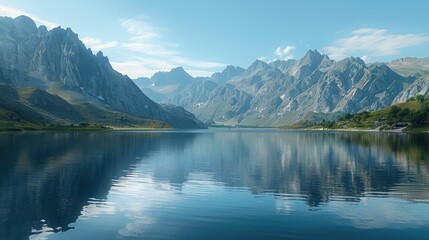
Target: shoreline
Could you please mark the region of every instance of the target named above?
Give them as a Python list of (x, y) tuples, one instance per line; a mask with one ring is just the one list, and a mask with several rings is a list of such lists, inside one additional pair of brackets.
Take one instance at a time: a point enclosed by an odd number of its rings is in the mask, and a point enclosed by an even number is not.
[[(22, 132), (29, 131), (27, 132), (44, 131), (74, 132), (107, 131), (163, 131), (178, 130), (175, 128), (167, 128), (145, 127), (119, 127), (108, 126), (104, 127), (63, 127), (43, 127), (39, 128), (35, 127), (21, 128), (0, 128), (0, 132)], [(287, 128), (265, 127), (251, 128), (228, 128), (232, 130), (239, 129), (266, 130), (269, 129), (275, 130), (275, 129), (283, 131), (319, 131), (323, 132), (325, 131), (348, 132), (377, 133), (422, 133), (429, 134), (429, 129), (425, 128), (421, 129), (407, 129), (407, 127), (399, 128), (398, 129), (380, 130), (379, 128), (371, 129), (347, 128), (339, 129), (317, 128)], [(219, 128), (217, 127), (210, 127), (207, 129), (229, 129), (224, 127)]]
[(424, 133), (428, 134), (429, 133), (429, 129), (423, 129), (419, 130), (407, 129), (407, 126), (402, 128), (395, 129), (381, 130), (377, 128), (375, 129), (367, 129), (351, 128), (337, 129), (317, 128), (306, 128), (298, 129), (300, 128), (295, 129), (291, 129), (279, 128), (281, 130), (286, 130), (286, 131), (290, 130), (311, 131), (332, 131), (345, 132), (349, 132), (378, 133)]
[(177, 128), (161, 128), (139, 127), (134, 127), (136, 128), (130, 127), (110, 127), (110, 129), (108, 130), (115, 131), (146, 131), (163, 130), (174, 130)]

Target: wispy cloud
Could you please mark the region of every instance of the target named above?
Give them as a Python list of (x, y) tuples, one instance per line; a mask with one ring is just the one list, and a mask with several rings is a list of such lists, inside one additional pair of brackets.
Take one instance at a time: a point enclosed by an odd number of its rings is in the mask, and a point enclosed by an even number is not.
[(161, 33), (161, 29), (151, 26), (147, 21), (143, 20), (128, 19), (126, 20), (121, 20), (121, 26), (124, 27), (131, 36), (128, 42), (122, 44), (122, 46), (134, 52), (142, 53), (147, 55), (154, 56), (171, 56), (179, 53), (173, 48), (177, 47), (173, 44), (169, 44), (162, 41)]
[(158, 71), (165, 69), (163, 68), (160, 69), (155, 67), (148, 67), (144, 62), (135, 60), (125, 60), (119, 62), (115, 61), (111, 61), (111, 64), (114, 69), (120, 72), (129, 76), (129, 77), (134, 79), (140, 77), (149, 77), (151, 76)]
[(127, 75), (132, 78), (143, 77), (141, 76), (150, 77), (155, 73), (159, 71), (166, 71), (178, 66), (167, 61), (153, 57), (139, 57), (135, 56), (133, 57), (129, 57), (121, 61), (111, 61), (112, 66), (118, 71), (122, 73)]
[(161, 36), (157, 33), (162, 29), (154, 27), (147, 22), (147, 19), (150, 19), (146, 17), (145, 20), (125, 19), (120, 20), (121, 26), (125, 28), (129, 33), (135, 35), (135, 38), (150, 39), (155, 39), (160, 37)]
[(101, 50), (115, 47), (119, 44), (117, 41), (103, 42), (99, 39), (87, 37), (85, 37), (81, 39), (81, 40), (86, 46), (90, 48), (94, 51), (97, 52)]
[(133, 57), (129, 57), (121, 61), (111, 61), (112, 66), (118, 71), (127, 75), (132, 78), (143, 77), (141, 76), (150, 77), (155, 73), (161, 71), (168, 71), (178, 66), (183, 66), (187, 72), (191, 75), (195, 77), (200, 76), (208, 76), (212, 75), (215, 71), (220, 70), (217, 68), (222, 68), (226, 67), (226, 64), (219, 63), (207, 61), (201, 61), (191, 60), (186, 58), (174, 56), (168, 59), (148, 56), (142, 57), (135, 56)]
[[(186, 58), (180, 51), (177, 44), (165, 41), (162, 33), (169, 30), (156, 27), (150, 24), (150, 19), (146, 17), (138, 19), (121, 19), (120, 24), (126, 31), (129, 35), (128, 41), (107, 41), (97, 38), (89, 37), (85, 37), (81, 39), (84, 44), (95, 52), (108, 49), (119, 49), (128, 57), (121, 59), (115, 59), (115, 57), (111, 57), (112, 66), (121, 73), (126, 74), (133, 78), (144, 76), (152, 76), (155, 72), (162, 71), (166, 71), (179, 66), (183, 66), (192, 76), (208, 76), (226, 66), (226, 64), (210, 61)], [(0, 15), (16, 18), (21, 15), (25, 15), (33, 19), (37, 25), (44, 25), (49, 29), (59, 26), (59, 24), (40, 18), (23, 10), (6, 6), (0, 4)]]
[(19, 16), (24, 15), (29, 17), (33, 19), (37, 25), (43, 25), (47, 27), (49, 29), (55, 28), (55, 27), (59, 26), (59, 24), (42, 19), (25, 11), (18, 9), (9, 7), (2, 5), (0, 5), (0, 15), (15, 18)]
[(349, 37), (337, 39), (332, 45), (325, 47), (322, 51), (328, 54), (333, 59), (339, 60), (351, 56), (364, 56), (367, 60), (373, 57), (391, 56), (399, 54), (401, 49), (419, 45), (429, 41), (429, 36), (424, 34), (390, 34), (387, 29), (365, 28), (360, 28), (351, 32)]
[(121, 46), (125, 47), (131, 51), (141, 53), (152, 56), (169, 56), (177, 54), (177, 52), (170, 50), (167, 49), (161, 45), (153, 43), (141, 42), (130, 42), (128, 43), (122, 43)]
[(156, 71), (167, 71), (178, 66), (183, 66), (192, 76), (208, 76), (223, 67), (226, 67), (226, 64), (210, 61), (191, 59), (182, 56), (183, 54), (178, 50), (179, 45), (165, 41), (162, 34), (166, 29), (155, 27), (149, 23), (150, 18), (146, 18), (140, 19), (123, 19), (119, 21), (121, 25), (130, 35), (128, 42), (119, 43), (117, 47), (125, 48), (131, 52), (130, 57), (120, 61), (113, 61), (112, 64), (115, 69), (134, 78), (144, 76), (148, 77), (153, 75)]
[(208, 61), (194, 60), (178, 56), (175, 56), (171, 58), (171, 62), (174, 64), (179, 65), (192, 67), (197, 68), (204, 68), (202, 69), (213, 68), (226, 67), (226, 64)]
[(198, 70), (190, 69), (185, 70), (192, 76), (197, 77), (208, 77), (212, 75), (215, 72), (211, 71)]
[(292, 59), (294, 58), (293, 54), (290, 53), (294, 50), (295, 50), (296, 47), (294, 46), (288, 46), (284, 47), (278, 47), (274, 52), (277, 58), (281, 60), (287, 60)]

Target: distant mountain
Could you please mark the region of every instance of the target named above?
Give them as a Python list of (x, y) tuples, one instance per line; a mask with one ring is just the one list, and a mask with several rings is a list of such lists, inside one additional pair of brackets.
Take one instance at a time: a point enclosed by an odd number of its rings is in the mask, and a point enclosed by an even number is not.
[(138, 78), (134, 80), (134, 81), (141, 90), (152, 99), (157, 102), (164, 102), (168, 96), (172, 95), (181, 90), (185, 87), (192, 83), (193, 77), (186, 72), (182, 67), (177, 67), (168, 72), (158, 72), (154, 74), (151, 78)]
[(193, 77), (186, 72), (182, 67), (177, 67), (168, 72), (158, 72), (153, 75), (151, 79), (152, 82), (154, 86), (177, 85), (179, 87), (184, 85), (188, 85), (193, 79)]
[(212, 74), (211, 79), (212, 79), (220, 83), (223, 83), (232, 79), (233, 78), (238, 76), (242, 74), (242, 73), (246, 70), (242, 68), (237, 66), (233, 66), (229, 65), (221, 72), (219, 72)]
[(270, 66), (277, 68), (284, 73), (288, 73), (288, 69), (289, 70), (291, 66), (295, 64), (297, 60), (293, 59), (290, 59), (285, 61), (283, 60), (276, 60), (272, 62), (269, 63)]
[[(180, 95), (186, 91), (185, 89), (189, 86), (201, 82), (211, 81), (217, 84), (225, 83), (233, 78), (241, 75), (246, 70), (236, 66), (228, 66), (221, 72), (214, 73), (211, 77), (200, 77), (194, 78), (185, 71), (182, 67), (178, 67), (166, 72), (157, 72), (150, 78), (142, 77), (133, 80), (139, 88), (149, 97), (155, 101), (161, 103), (172, 103), (170, 100), (171, 96)], [(187, 102), (186, 98), (180, 100)], [(192, 100), (191, 96), (189, 96), (191, 101)]]
[[(14, 19), (0, 16), (0, 82), (14, 88), (19, 93), (21, 88), (27, 87), (39, 89), (35, 91), (42, 100), (56, 97), (76, 110), (86, 106), (108, 112), (113, 111), (141, 119), (150, 119), (165, 122), (172, 126), (182, 128), (194, 128), (204, 126), (191, 114), (187, 114), (171, 107), (166, 108), (154, 102), (141, 92), (131, 79), (115, 71), (111, 66), (108, 59), (100, 51), (95, 55), (80, 41), (77, 34), (73, 33), (71, 29), (55, 28), (49, 31), (42, 25), (38, 29), (32, 19), (25, 16), (21, 16)], [(72, 119), (59, 113), (51, 115), (60, 118), (65, 117), (68, 122), (75, 122), (86, 119), (83, 113)], [(28, 107), (34, 109), (33, 103), (30, 98)], [(89, 119), (93, 121), (103, 121), (103, 116), (98, 119)], [(3, 104), (4, 109), (9, 105)]]
[(388, 66), (400, 75), (414, 79), (411, 85), (400, 94), (396, 98), (394, 102), (404, 102), (412, 96), (421, 95), (429, 95), (429, 58), (401, 58), (387, 63)]
[[(418, 94), (427, 95), (429, 86), (429, 61), (425, 59), (406, 59), (385, 63), (376, 63), (366, 64), (362, 59), (350, 57), (339, 61), (332, 60), (326, 55), (320, 53), (316, 50), (309, 50), (302, 59), (283, 61), (279, 60), (268, 63), (258, 60), (243, 71), (241, 68), (228, 66), (223, 72), (214, 74), (209, 78), (200, 78), (189, 81), (180, 88), (170, 93), (163, 94), (162, 102), (175, 103), (194, 113), (198, 118), (208, 123), (227, 124), (231, 125), (276, 126), (287, 125), (301, 120), (322, 117), (338, 116), (342, 113), (355, 113), (365, 110), (377, 110), (405, 100)], [(236, 74), (223, 74), (232, 72)]]
[(424, 75), (429, 74), (429, 58), (402, 58), (387, 63), (387, 65), (399, 74), (403, 75), (403, 76)]

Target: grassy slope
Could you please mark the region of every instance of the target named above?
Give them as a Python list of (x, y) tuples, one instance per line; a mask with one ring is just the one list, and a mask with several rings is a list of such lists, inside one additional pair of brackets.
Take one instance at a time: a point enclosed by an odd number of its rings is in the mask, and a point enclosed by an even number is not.
[[(381, 109), (382, 110), (371, 112), (364, 112), (353, 115), (351, 119), (341, 119), (335, 123), (334, 128), (362, 128), (366, 129), (383, 128), (387, 129), (394, 128), (395, 123), (405, 123), (411, 124), (409, 117), (409, 114), (403, 115), (391, 115), (390, 113), (393, 107), (396, 107), (400, 109), (400, 111), (406, 108), (410, 110), (410, 113), (415, 112), (422, 108), (423, 104), (415, 101), (413, 102), (400, 103), (389, 107)], [(428, 124), (426, 124), (420, 127), (424, 127)]]
[[(400, 128), (406, 126), (407, 131), (429, 131), (429, 99), (427, 96), (424, 101), (417, 101), (416, 99), (412, 99), (408, 102), (396, 104), (392, 106), (384, 108), (380, 110), (371, 112), (363, 112), (352, 115), (350, 114), (344, 116), (335, 121), (314, 121), (308, 120), (299, 122), (290, 126), (282, 127), (288, 129), (369, 129), (374, 129), (387, 130)], [(420, 113), (420, 122), (416, 119)]]
[[(87, 103), (73, 105), (58, 96), (50, 94), (45, 91), (39, 89), (22, 87), (13, 87), (0, 83), (0, 130), (33, 130), (44, 129), (67, 130), (91, 130), (106, 129), (104, 126), (135, 128), (172, 128), (169, 124), (159, 121), (137, 117), (118, 112), (100, 108)], [(80, 125), (79, 123), (86, 123)]]
[(172, 126), (164, 122), (159, 121), (150, 119), (145, 119), (135, 116), (130, 115), (123, 113), (99, 108), (87, 103), (83, 103), (74, 105), (86, 121), (90, 123), (95, 123), (116, 128), (122, 128), (120, 127), (129, 128), (172, 128)]
[[(402, 103), (396, 104), (392, 106), (382, 109), (378, 111), (370, 112), (364, 112), (353, 115), (350, 119), (345, 119), (343, 118), (337, 121), (332, 128), (341, 129), (348, 129), (352, 128), (361, 129), (374, 129), (378, 128), (384, 130), (399, 128), (402, 126), (396, 124), (403, 123), (408, 123), (407, 130), (429, 130), (429, 124), (428, 122), (429, 118), (429, 112), (426, 111), (425, 118), (427, 119), (420, 123), (415, 123), (414, 119), (417, 113), (422, 111), (429, 106), (429, 99), (424, 102), (413, 101)], [(396, 108), (398, 113), (394, 114), (393, 108)]]
[(25, 130), (25, 129), (29, 130), (38, 129), (39, 125), (23, 120), (19, 115), (3, 108), (0, 108), (0, 130), (6, 130), (10, 131), (17, 130)]

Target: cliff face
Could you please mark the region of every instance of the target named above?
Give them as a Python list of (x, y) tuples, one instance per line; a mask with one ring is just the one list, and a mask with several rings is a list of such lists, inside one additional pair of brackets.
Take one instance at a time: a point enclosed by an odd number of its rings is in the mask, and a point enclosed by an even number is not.
[[(70, 28), (64, 29), (59, 27), (49, 31), (43, 26), (37, 28), (34, 22), (29, 17), (21, 16), (14, 19), (8, 18), (0, 18), (0, 81), (17, 86), (24, 86), (35, 87), (57, 95), (74, 104), (83, 103), (89, 103), (101, 108), (105, 108), (155, 120), (165, 121), (176, 127), (199, 127), (203, 125), (193, 116), (188, 114), (177, 116), (172, 116), (180, 111), (170, 112), (171, 108), (165, 109), (144, 95), (131, 79), (115, 71), (111, 66), (108, 59), (100, 51), (95, 55), (79, 40), (78, 36)], [(171, 121), (171, 119), (181, 119), (177, 122)]]
[(172, 92), (161, 92), (156, 89), (163, 89), (166, 85), (159, 85), (155, 89), (149, 84), (152, 79), (140, 80), (147, 85), (139, 85), (144, 92), (149, 92), (165, 102), (178, 104), (195, 114), (198, 118), (208, 123), (253, 125), (266, 126), (278, 126), (285, 125), (317, 115), (331, 115), (341, 113), (354, 113), (365, 110), (377, 110), (408, 99), (418, 94), (428, 95), (429, 77), (429, 61), (425, 59), (407, 59), (399, 60), (388, 63), (377, 63), (367, 64), (361, 59), (352, 57), (337, 61), (331, 60), (327, 55), (321, 54), (315, 50), (311, 50), (300, 60), (276, 61), (268, 63), (257, 60), (245, 70), (240, 70), (230, 74), (235, 69), (229, 66), (223, 72), (214, 74), (209, 78), (194, 78), (192, 82), (185, 84), (179, 77), (174, 82), (174, 77), (171, 73), (169, 85), (180, 84), (185, 85)]

